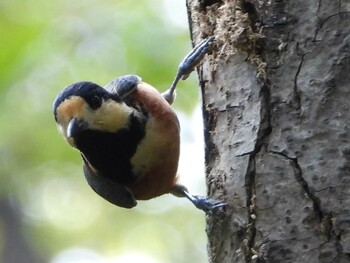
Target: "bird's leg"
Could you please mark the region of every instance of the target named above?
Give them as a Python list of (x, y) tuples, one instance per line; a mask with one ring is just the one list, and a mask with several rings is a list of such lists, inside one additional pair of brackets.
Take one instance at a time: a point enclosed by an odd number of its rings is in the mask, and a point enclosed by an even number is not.
[(191, 195), (188, 191), (187, 188), (181, 185), (177, 184), (173, 189), (171, 193), (176, 196), (179, 197), (185, 197), (190, 201), (199, 209), (209, 214), (215, 213), (219, 210), (217, 209), (227, 206), (227, 204), (223, 202), (218, 200), (214, 200), (204, 196), (195, 195)]
[(209, 47), (212, 42), (215, 38), (212, 36), (205, 39), (193, 48), (190, 53), (186, 55), (182, 62), (179, 65), (177, 73), (169, 89), (163, 93), (163, 97), (170, 103), (168, 104), (172, 104), (175, 98), (175, 89), (177, 84), (180, 79), (185, 80), (195, 68), (201, 61), (208, 52), (209, 51)]

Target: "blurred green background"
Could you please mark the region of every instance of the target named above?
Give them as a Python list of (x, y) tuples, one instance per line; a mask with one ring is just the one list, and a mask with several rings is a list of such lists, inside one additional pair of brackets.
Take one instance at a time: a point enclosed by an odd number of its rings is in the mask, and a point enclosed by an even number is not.
[[(162, 91), (168, 88), (174, 76), (178, 64), (191, 47), (187, 23), (185, 0), (109, 1), (86, 0), (80, 1), (0, 0), (0, 213), (0, 261), (8, 263), (86, 263), (90, 262), (111, 263), (141, 262), (145, 263), (172, 262), (206, 262), (205, 215), (184, 199), (179, 199), (169, 195), (145, 202), (140, 202), (135, 209), (129, 210), (116, 207), (106, 202), (90, 189), (83, 176), (79, 154), (68, 146), (58, 132), (52, 115), (52, 102), (59, 91), (72, 82), (87, 80), (103, 85), (122, 74), (138, 74), (146, 81)], [(175, 106), (182, 125), (182, 150), (179, 172), (183, 181), (193, 193), (205, 194), (203, 163), (202, 126), (196, 76), (192, 76), (187, 82), (180, 82)]]

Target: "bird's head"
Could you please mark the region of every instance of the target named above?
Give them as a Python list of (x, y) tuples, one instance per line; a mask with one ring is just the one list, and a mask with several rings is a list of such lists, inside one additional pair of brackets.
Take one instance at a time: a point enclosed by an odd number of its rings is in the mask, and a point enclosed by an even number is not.
[(53, 105), (54, 116), (60, 131), (70, 145), (76, 148), (75, 140), (74, 139), (87, 130), (95, 130), (107, 132), (115, 132), (128, 126), (128, 119), (133, 110), (122, 101), (119, 96), (114, 93), (111, 93), (94, 83), (90, 82), (77, 82), (66, 87), (62, 92), (57, 95)]

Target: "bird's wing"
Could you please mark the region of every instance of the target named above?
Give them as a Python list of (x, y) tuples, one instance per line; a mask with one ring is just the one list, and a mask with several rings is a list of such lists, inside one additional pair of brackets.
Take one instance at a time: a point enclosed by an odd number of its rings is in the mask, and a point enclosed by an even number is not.
[(125, 99), (137, 86), (141, 81), (140, 77), (136, 75), (126, 75), (118, 78), (112, 81), (105, 86), (104, 85), (104, 89), (108, 90), (109, 92), (117, 94), (120, 98)]
[(95, 192), (106, 200), (117, 206), (125, 208), (130, 208), (135, 207), (137, 203), (133, 195), (128, 188), (116, 182), (112, 181), (107, 178), (98, 175), (90, 168), (88, 163), (85, 160), (83, 167), (84, 174), (87, 181), (90, 186)]

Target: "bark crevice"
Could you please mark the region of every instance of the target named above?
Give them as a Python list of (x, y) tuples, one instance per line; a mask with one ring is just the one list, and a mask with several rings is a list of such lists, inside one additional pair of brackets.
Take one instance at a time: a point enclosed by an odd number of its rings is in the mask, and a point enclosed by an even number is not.
[(246, 204), (248, 217), (247, 221), (246, 232), (246, 241), (247, 249), (243, 252), (245, 252), (246, 262), (249, 262), (253, 255), (253, 248), (255, 241), (256, 230), (255, 223), (256, 216), (255, 205), (255, 178), (256, 174), (255, 165), (255, 153), (249, 156), (249, 161), (246, 173), (245, 183), (246, 185), (246, 197), (247, 195)]
[[(317, 29), (316, 27), (315, 33), (313, 38), (313, 42), (319, 42), (323, 39), (317, 39), (319, 31), (323, 28), (326, 23), (330, 21), (329, 20), (336, 17), (336, 16), (343, 15), (350, 15), (350, 11), (341, 11), (339, 10), (339, 12), (328, 16), (324, 19), (319, 21), (318, 24)], [(341, 7), (341, 4), (339, 4), (339, 8)]]
[(281, 156), (286, 159), (289, 160), (294, 172), (294, 175), (296, 180), (301, 186), (305, 194), (312, 202), (315, 213), (319, 219), (321, 223), (325, 215), (321, 208), (321, 205), (320, 200), (315, 194), (315, 193), (309, 185), (308, 183), (303, 176), (303, 173), (301, 168), (298, 162), (298, 158), (294, 158), (287, 155), (281, 152), (271, 151), (272, 154), (275, 154)]
[(268, 144), (268, 138), (271, 133), (270, 112), (270, 94), (267, 83), (262, 83), (260, 94), (260, 101), (261, 105), (260, 110), (260, 119), (259, 128), (257, 132), (257, 137), (254, 149), (252, 152), (242, 154), (242, 156), (249, 155), (249, 159), (248, 166), (246, 172), (245, 184), (246, 186), (246, 203), (248, 217), (247, 222), (248, 222), (246, 231), (247, 239), (247, 248), (245, 254), (246, 262), (251, 262), (257, 255), (255, 248), (256, 228), (255, 224), (257, 216), (256, 205), (256, 187), (255, 183), (256, 177), (256, 155), (260, 152), (265, 150), (264, 145)]
[(303, 172), (297, 158), (291, 157), (281, 152), (269, 151), (272, 153), (280, 156), (288, 160), (292, 166), (294, 174), (296, 180), (301, 186), (305, 194), (311, 201), (313, 206), (313, 210), (320, 226), (321, 231), (326, 237), (329, 242), (332, 237), (332, 233), (334, 232), (333, 228), (332, 213), (331, 211), (326, 212), (322, 210), (322, 206), (321, 201), (316, 195), (316, 191), (314, 191), (307, 181), (303, 176)]
[(299, 42), (297, 42), (296, 45), (296, 51), (298, 55), (301, 59), (296, 72), (295, 75), (293, 83), (294, 98), (295, 106), (296, 104), (296, 109), (299, 110), (301, 109), (301, 96), (300, 91), (298, 87), (298, 78), (301, 71), (303, 65), (305, 61), (305, 56), (310, 53), (310, 51), (302, 52), (300, 49)]

